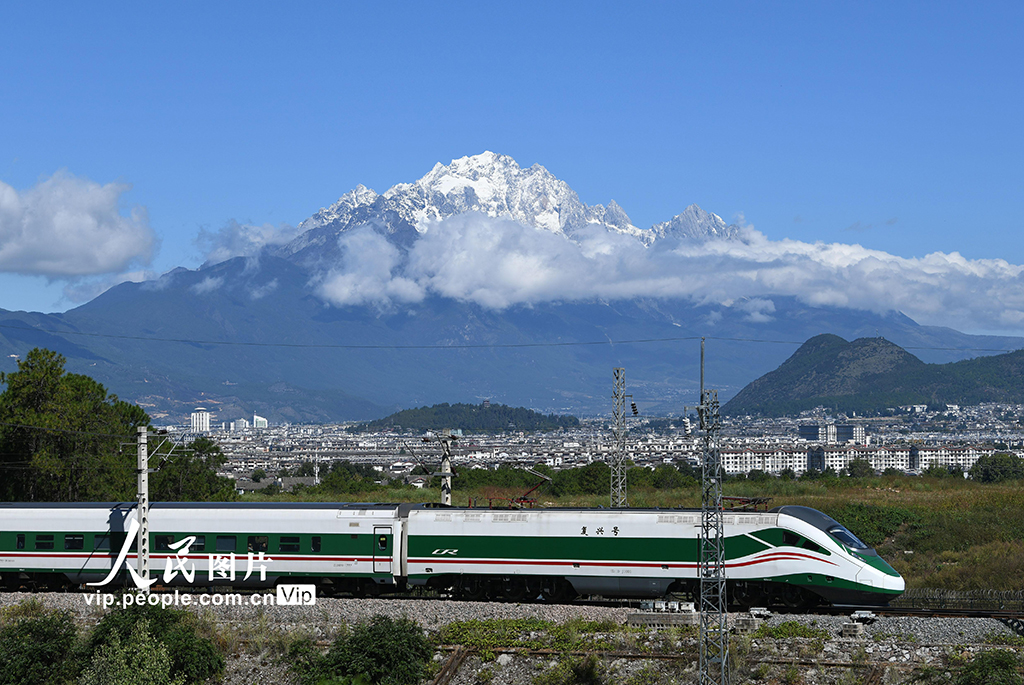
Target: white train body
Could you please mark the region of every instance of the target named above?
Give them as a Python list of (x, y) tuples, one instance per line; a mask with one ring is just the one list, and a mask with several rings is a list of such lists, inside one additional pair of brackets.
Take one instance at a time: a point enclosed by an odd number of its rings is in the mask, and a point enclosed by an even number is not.
[[(699, 510), (611, 509), (492, 510), (403, 504), (319, 503), (153, 503), (150, 512), (150, 572), (161, 584), (267, 586), (280, 582), (316, 582), (324, 591), (371, 592), (422, 586), (468, 598), (567, 600), (579, 595), (657, 598), (671, 592), (695, 592), (699, 575)], [(740, 604), (883, 604), (904, 590), (903, 578), (841, 525), (811, 508), (787, 506), (768, 512), (724, 513), (726, 562), (730, 601)], [(0, 504), (0, 575), (7, 586), (100, 583), (116, 571), (118, 582), (128, 582), (123, 562), (137, 568), (136, 552), (124, 543), (135, 517), (134, 504)]]

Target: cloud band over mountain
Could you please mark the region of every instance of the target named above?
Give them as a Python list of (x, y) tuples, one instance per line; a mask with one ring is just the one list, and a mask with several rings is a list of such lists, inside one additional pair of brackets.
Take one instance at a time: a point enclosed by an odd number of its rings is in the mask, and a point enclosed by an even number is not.
[(697, 303), (743, 308), (752, 321), (764, 320), (772, 314), (771, 296), (793, 296), (809, 304), (853, 308), (878, 312), (899, 310), (921, 323), (951, 326), (967, 330), (1010, 331), (1024, 329), (1024, 268), (999, 259), (969, 260), (957, 253), (933, 253), (920, 258), (905, 258), (851, 244), (772, 240), (748, 225), (735, 238), (668, 242), (648, 248), (631, 236), (597, 227), (577, 231), (572, 240), (563, 235), (474, 211), (433, 222), (404, 254), (383, 235), (366, 226), (345, 231), (337, 240), (343, 256), (339, 264), (326, 270), (318, 285), (319, 294), (334, 305), (402, 305), (434, 295), (469, 301), (491, 309), (553, 301), (612, 300), (639, 297), (684, 298)]

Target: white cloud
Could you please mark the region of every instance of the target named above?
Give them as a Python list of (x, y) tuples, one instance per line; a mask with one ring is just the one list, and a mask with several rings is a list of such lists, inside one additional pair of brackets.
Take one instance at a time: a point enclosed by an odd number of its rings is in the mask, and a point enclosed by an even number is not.
[(54, 281), (123, 271), (135, 263), (149, 263), (158, 240), (149, 225), (145, 207), (133, 207), (127, 216), (121, 213), (119, 203), (122, 195), (130, 189), (128, 184), (114, 183), (103, 185), (60, 172), (21, 193), (0, 181), (0, 271), (13, 273), (44, 276)]
[(393, 302), (416, 302), (424, 297), (424, 289), (412, 280), (392, 273), (402, 260), (398, 249), (369, 227), (362, 227), (343, 234), (339, 241), (342, 251), (342, 263), (339, 269), (328, 272), (319, 282), (318, 291), (327, 301), (339, 306), (350, 305), (375, 304), (385, 306)]
[(201, 281), (191, 286), (190, 290), (197, 294), (205, 294), (214, 291), (222, 286), (224, 282), (224, 277), (206, 277)]
[(279, 284), (277, 279), (274, 279), (263, 285), (252, 287), (249, 294), (252, 300), (258, 300), (268, 295), (277, 289)]
[(901, 311), (921, 323), (952, 326), (964, 330), (1024, 330), (1024, 268), (999, 259), (968, 260), (958, 253), (933, 253), (921, 258), (905, 258), (851, 244), (770, 240), (747, 224), (738, 239), (679, 244), (669, 250), (648, 250), (631, 237), (597, 228), (579, 234), (577, 244), (559, 235), (476, 213), (466, 213), (432, 224), (405, 256), (382, 236), (366, 228), (343, 234), (343, 263), (321, 280), (320, 293), (334, 304), (415, 302), (432, 293), (496, 309), (539, 302), (648, 297), (686, 298), (696, 303), (736, 307), (752, 322), (769, 321), (774, 313), (773, 296), (791, 296), (811, 305), (847, 307), (878, 312)]
[(193, 243), (203, 251), (205, 264), (210, 265), (222, 262), (231, 258), (240, 256), (255, 257), (263, 247), (270, 245), (280, 245), (289, 241), (299, 233), (295, 227), (285, 224), (276, 227), (268, 224), (261, 225), (243, 224), (231, 219), (215, 233), (202, 228)]

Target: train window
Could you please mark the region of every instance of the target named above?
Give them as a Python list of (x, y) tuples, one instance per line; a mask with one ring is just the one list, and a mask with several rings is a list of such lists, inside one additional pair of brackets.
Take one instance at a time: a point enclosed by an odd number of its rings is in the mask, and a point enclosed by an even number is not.
[(205, 535), (197, 535), (194, 542), (189, 546), (191, 551), (205, 551)]
[[(119, 550), (123, 547), (126, 537), (126, 533), (122, 532), (116, 532), (111, 534), (111, 543), (114, 549)], [(130, 546), (130, 551), (137, 551), (138, 541), (137, 536), (133, 536)]]
[(388, 544), (388, 540), (386, 535), (380, 535), (378, 538), (378, 550), (387, 550)]
[(17, 534), (16, 548), (20, 550), (21, 549), (25, 549), (26, 539), (25, 534)]
[(216, 538), (216, 552), (234, 552), (236, 549), (236, 536), (222, 536), (218, 535)]
[(866, 549), (867, 545), (860, 540), (852, 533), (844, 527), (839, 524), (828, 529), (828, 534), (843, 544), (853, 549)]
[(269, 536), (248, 536), (247, 551), (256, 553), (263, 552), (267, 552), (269, 547)]
[(312, 536), (311, 541), (311, 550), (314, 552), (321, 552), (321, 536)]
[(157, 535), (155, 538), (155, 547), (157, 551), (167, 551), (171, 550), (171, 544), (175, 542), (174, 535)]
[(799, 537), (795, 534), (788, 531), (783, 531), (783, 544), (793, 546), (797, 546), (799, 542)]
[(821, 547), (817, 544), (812, 541), (808, 540), (804, 540), (802, 547), (810, 551), (817, 552), (821, 552)]
[(84, 535), (78, 534), (69, 534), (64, 536), (64, 550), (80, 550), (84, 549)]
[(40, 550), (50, 550), (54, 549), (54, 536), (51, 534), (37, 534), (35, 540), (35, 549)]
[(279, 551), (285, 553), (296, 553), (300, 552), (300, 538), (297, 536), (281, 536), (279, 543)]
[(110, 540), (109, 536), (105, 535), (96, 535), (94, 538), (94, 549), (97, 551), (110, 551)]

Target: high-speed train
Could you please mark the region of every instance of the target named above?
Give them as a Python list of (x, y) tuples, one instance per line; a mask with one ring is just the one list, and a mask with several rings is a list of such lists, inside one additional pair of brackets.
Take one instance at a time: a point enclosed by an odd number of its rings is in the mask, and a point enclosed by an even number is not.
[[(424, 587), (464, 599), (569, 601), (580, 596), (660, 598), (670, 593), (698, 593), (700, 510), (623, 508), (482, 509), (420, 504), (343, 503), (156, 503), (149, 508), (150, 579), (135, 580), (135, 503), (0, 503), (0, 578), (8, 589), (82, 586), (91, 590), (149, 582), (159, 585), (218, 586), (271, 586), (281, 583), (314, 583), (321, 593), (375, 594)], [(727, 596), (733, 606), (782, 605), (797, 609), (818, 604), (884, 605), (904, 591), (904, 578), (844, 526), (819, 511), (801, 506), (782, 506), (767, 512), (728, 512), (724, 513)]]

